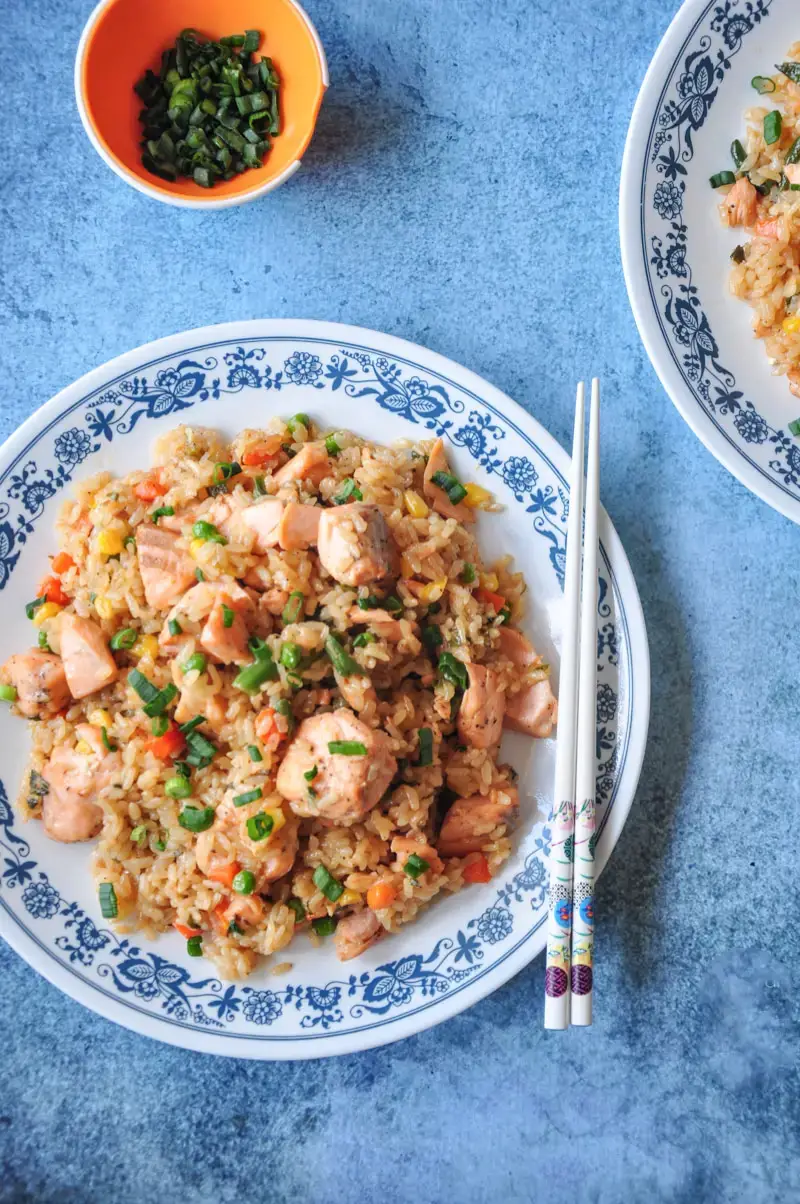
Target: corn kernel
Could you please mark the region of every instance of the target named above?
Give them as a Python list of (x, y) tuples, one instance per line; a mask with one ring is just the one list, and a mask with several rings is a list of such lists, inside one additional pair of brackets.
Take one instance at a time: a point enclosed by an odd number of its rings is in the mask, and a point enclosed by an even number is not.
[(76, 745), (76, 751), (82, 755), (93, 755), (95, 750), (92, 747), (86, 740), (80, 739)]
[(470, 482), (465, 484), (466, 495), (462, 502), (469, 507), (476, 508), (482, 507), (493, 501), (493, 493), (475, 483)]
[(407, 490), (404, 494), (405, 505), (409, 513), (413, 518), (422, 519), (428, 516), (429, 512), (429, 508), (421, 496), (416, 492), (412, 490)]
[(268, 840), (286, 824), (286, 818), (283, 809), (279, 806), (273, 806), (275, 807), (265, 808), (264, 813), (273, 819), (273, 827), (270, 833)]
[(785, 333), (794, 334), (800, 332), (800, 315), (787, 317), (782, 323), (782, 328)]
[(98, 551), (105, 556), (112, 556), (121, 554), (124, 545), (123, 536), (118, 530), (104, 530), (99, 533), (97, 543)]
[(337, 907), (342, 907), (349, 906), (363, 902), (363, 896), (358, 892), (346, 888), (336, 902)]
[(428, 604), (439, 601), (441, 598), (447, 585), (447, 578), (443, 577), (426, 584), (420, 592), (420, 599), (424, 602)]
[(155, 635), (150, 634), (140, 636), (131, 648), (131, 654), (138, 658), (148, 658), (154, 661), (157, 656), (159, 649), (158, 639)]
[(196, 538), (191, 540), (189, 547), (190, 555), (196, 560), (201, 560), (206, 549), (206, 541)]
[(102, 619), (110, 619), (114, 613), (114, 609), (113, 605), (108, 599), (101, 597), (97, 597), (94, 602), (94, 606), (97, 613)]
[(499, 580), (497, 574), (493, 572), (480, 574), (480, 583), (483, 588), (491, 592), (496, 592), (499, 586)]
[(103, 709), (96, 709), (88, 715), (88, 722), (93, 726), (104, 728), (110, 728), (113, 722), (112, 718), (108, 711)]
[(33, 620), (34, 625), (39, 626), (46, 620), (51, 618), (60, 613), (62, 607), (53, 602), (45, 602), (36, 610), (33, 616)]

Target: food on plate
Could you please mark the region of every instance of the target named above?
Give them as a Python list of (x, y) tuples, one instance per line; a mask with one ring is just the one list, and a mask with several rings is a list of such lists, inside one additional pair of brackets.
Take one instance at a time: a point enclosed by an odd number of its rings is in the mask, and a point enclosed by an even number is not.
[[(745, 135), (730, 144), (734, 170), (722, 170), (710, 178), (712, 188), (726, 189), (719, 206), (722, 223), (741, 232), (741, 240), (732, 253), (731, 293), (749, 303), (754, 310), (753, 327), (756, 337), (762, 339), (775, 375), (786, 375), (790, 391), (800, 398), (800, 42), (790, 47), (788, 60), (777, 67), (774, 76), (755, 76), (751, 84), (763, 99), (763, 103), (747, 110)], [(795, 435), (800, 435), (800, 421), (788, 424)]]
[(207, 189), (246, 170), (260, 167), (271, 146), (270, 138), (280, 134), (279, 99), (279, 79), (271, 59), (256, 57), (262, 35), (256, 30), (221, 38), (217, 41), (203, 40), (194, 29), (185, 29), (176, 37), (174, 47), (163, 52), (158, 73), (148, 69), (134, 88), (144, 107), (140, 112), (142, 163), (149, 172), (169, 182), (188, 177)]
[(539, 738), (552, 734), (557, 710), (547, 667), (519, 629), (525, 585), (506, 557), (484, 566), (475, 539), (477, 513), (499, 509), (488, 491), (453, 474), (442, 439), (385, 447), (340, 430), (325, 436), (305, 413), (226, 440), (214, 430), (180, 425), (157, 441), (153, 466), (117, 479), (103, 472), (79, 485), (57, 521), (61, 547), (28, 607), (33, 648), (13, 651), (0, 669), (0, 697), (30, 721), (33, 748), (18, 804), (24, 816), (40, 819), (49, 838), (67, 843), (95, 840), (92, 863), (101, 914), (124, 932), (180, 931), (190, 954), (211, 957), (226, 977), (243, 977), (302, 930), (316, 942), (331, 933), (340, 959), (354, 958), (418, 914), (435, 896), (489, 880), (510, 854), (509, 832), (520, 805), (514, 769), (498, 757), (504, 727)]

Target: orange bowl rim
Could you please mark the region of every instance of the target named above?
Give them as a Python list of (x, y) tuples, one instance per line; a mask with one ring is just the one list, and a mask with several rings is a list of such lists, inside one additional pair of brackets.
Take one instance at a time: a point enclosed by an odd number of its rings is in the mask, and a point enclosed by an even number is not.
[(85, 95), (85, 71), (88, 47), (95, 27), (103, 13), (119, 0), (99, 0), (83, 28), (76, 53), (74, 79), (76, 102), (83, 127), (95, 150), (109, 167), (128, 184), (145, 195), (176, 207), (195, 209), (222, 209), (237, 206), (259, 198), (280, 186), (297, 171), (315, 130), (319, 111), (324, 94), (330, 84), (326, 54), (319, 34), (313, 22), (299, 0), (286, 0), (298, 13), (307, 29), (318, 55), (321, 75), (321, 86), (317, 96), (308, 130), (296, 158), (277, 176), (262, 183), (255, 182), (253, 187), (233, 195), (221, 197), (205, 196), (190, 197), (173, 193), (165, 186), (147, 181), (128, 168), (111, 150), (96, 128), (90, 115)]

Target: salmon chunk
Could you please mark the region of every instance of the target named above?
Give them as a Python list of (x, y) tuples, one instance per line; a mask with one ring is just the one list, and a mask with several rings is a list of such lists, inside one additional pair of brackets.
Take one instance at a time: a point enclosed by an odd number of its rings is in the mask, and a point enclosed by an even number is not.
[(479, 664), (468, 664), (469, 685), (463, 696), (458, 716), (458, 731), (462, 742), (476, 748), (485, 749), (497, 744), (501, 738), (506, 695), (499, 684), (498, 674), (492, 669)]
[(4, 684), (13, 686), (17, 691), (17, 705), (21, 713), (30, 718), (43, 718), (56, 714), (71, 701), (63, 663), (58, 655), (34, 649), (26, 652), (13, 655), (0, 669), (0, 680)]
[(463, 857), (471, 853), (478, 852), (489, 842), (492, 833), (499, 824), (507, 824), (512, 821), (518, 808), (518, 790), (510, 785), (505, 785), (501, 788), (493, 790), (487, 795), (478, 795), (456, 799), (446, 814), (442, 824), (437, 844), (440, 855), (447, 857)]
[[(345, 824), (356, 822), (376, 805), (387, 789), (397, 769), (397, 763), (390, 750), (389, 738), (385, 733), (370, 728), (350, 710), (344, 709), (312, 716), (301, 723), (278, 770), (276, 786), (296, 814), (306, 817), (321, 817)], [(335, 742), (352, 742), (365, 749), (352, 755), (332, 751), (329, 746)]]
[(742, 177), (734, 184), (721, 203), (720, 207), (724, 222), (730, 227), (742, 226), (749, 227), (755, 223), (758, 211), (758, 202), (759, 194), (747, 177)]
[(158, 610), (168, 609), (184, 594), (195, 581), (195, 565), (188, 553), (179, 546), (179, 536), (154, 524), (141, 523), (136, 532), (136, 545), (139, 568), (148, 605)]
[(208, 876), (235, 862), (255, 874), (257, 890), (262, 890), (271, 882), (283, 877), (291, 870), (298, 850), (300, 822), (287, 805), (283, 805), (284, 823), (263, 840), (253, 841), (247, 831), (247, 819), (263, 809), (263, 802), (238, 808), (230, 801), (225, 801), (217, 810), (214, 825), (198, 837), (195, 850), (197, 864), (203, 874)]
[(369, 908), (346, 916), (340, 921), (336, 929), (334, 941), (338, 959), (343, 962), (359, 956), (378, 940), (385, 931), (377, 916)]
[(318, 552), (321, 564), (334, 579), (344, 585), (357, 586), (380, 582), (396, 576), (399, 570), (399, 553), (390, 529), (380, 508), (372, 504), (357, 502), (323, 510), (320, 518), (318, 534)]
[(88, 724), (78, 725), (76, 733), (81, 741), (91, 747), (91, 753), (60, 745), (56, 747), (43, 771), (43, 776), (50, 788), (43, 800), (42, 816), (45, 830), (51, 839), (64, 842), (88, 841), (98, 833), (102, 824), (103, 809), (93, 800), (97, 793), (111, 783), (122, 767), (119, 752), (106, 750), (96, 728)]
[(463, 503), (453, 504), (450, 500), (446, 492), (433, 482), (432, 477), (439, 472), (450, 473), (450, 469), (444, 449), (443, 439), (439, 438), (435, 443), (429, 456), (424, 475), (424, 492), (435, 510), (444, 517), (453, 518), (462, 523), (470, 524), (475, 522), (475, 516), (474, 511)]
[[(533, 683), (507, 699), (503, 724), (507, 728), (540, 738), (550, 737), (557, 721), (557, 703), (549, 678)], [(503, 626), (500, 630), (499, 648), (502, 654), (522, 669), (540, 662), (540, 658), (531, 644), (519, 631)]]
[(252, 659), (247, 646), (249, 634), (247, 626), (240, 610), (235, 608), (233, 599), (227, 593), (219, 592), (214, 602), (200, 636), (200, 644), (209, 655), (225, 664), (231, 663), (244, 664)]
[(66, 612), (62, 617), (59, 632), (61, 655), (70, 692), (75, 699), (81, 699), (105, 687), (118, 676), (118, 668), (109, 650), (105, 635), (98, 625), (91, 621)]
[(287, 502), (279, 524), (279, 543), (284, 550), (304, 550), (317, 543), (321, 516), (323, 512), (320, 507), (292, 502)]
[(255, 535), (253, 550), (260, 554), (265, 554), (269, 549), (278, 545), (279, 539), (279, 529), (286, 503), (280, 499), (274, 498), (268, 498), (242, 510), (241, 518), (244, 523)]
[(272, 479), (281, 485), (294, 481), (310, 481), (314, 486), (318, 486), (321, 481), (328, 473), (330, 469), (330, 462), (324, 442), (311, 442), (304, 445), (298, 453), (273, 475)]

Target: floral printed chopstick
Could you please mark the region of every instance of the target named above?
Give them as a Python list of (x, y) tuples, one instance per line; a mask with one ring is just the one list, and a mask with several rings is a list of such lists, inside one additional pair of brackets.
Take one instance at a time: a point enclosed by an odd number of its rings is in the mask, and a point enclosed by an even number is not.
[(545, 989), (545, 1029), (591, 1024), (593, 949), (594, 828), (596, 697), (596, 616), (599, 486), (599, 381), (592, 381), (590, 415), (588, 475), (585, 485), (586, 514), (584, 518), (584, 444), (585, 406), (583, 382), (577, 389), (567, 540), (558, 734), (553, 802)]
[(581, 381), (577, 388), (568, 515), (558, 725), (551, 834), (544, 1024), (546, 1029), (564, 1029), (569, 1026), (572, 895), (572, 847), (574, 836), (575, 762), (577, 726), (578, 648), (581, 583), (581, 545), (583, 512), (585, 399), (584, 385)]

